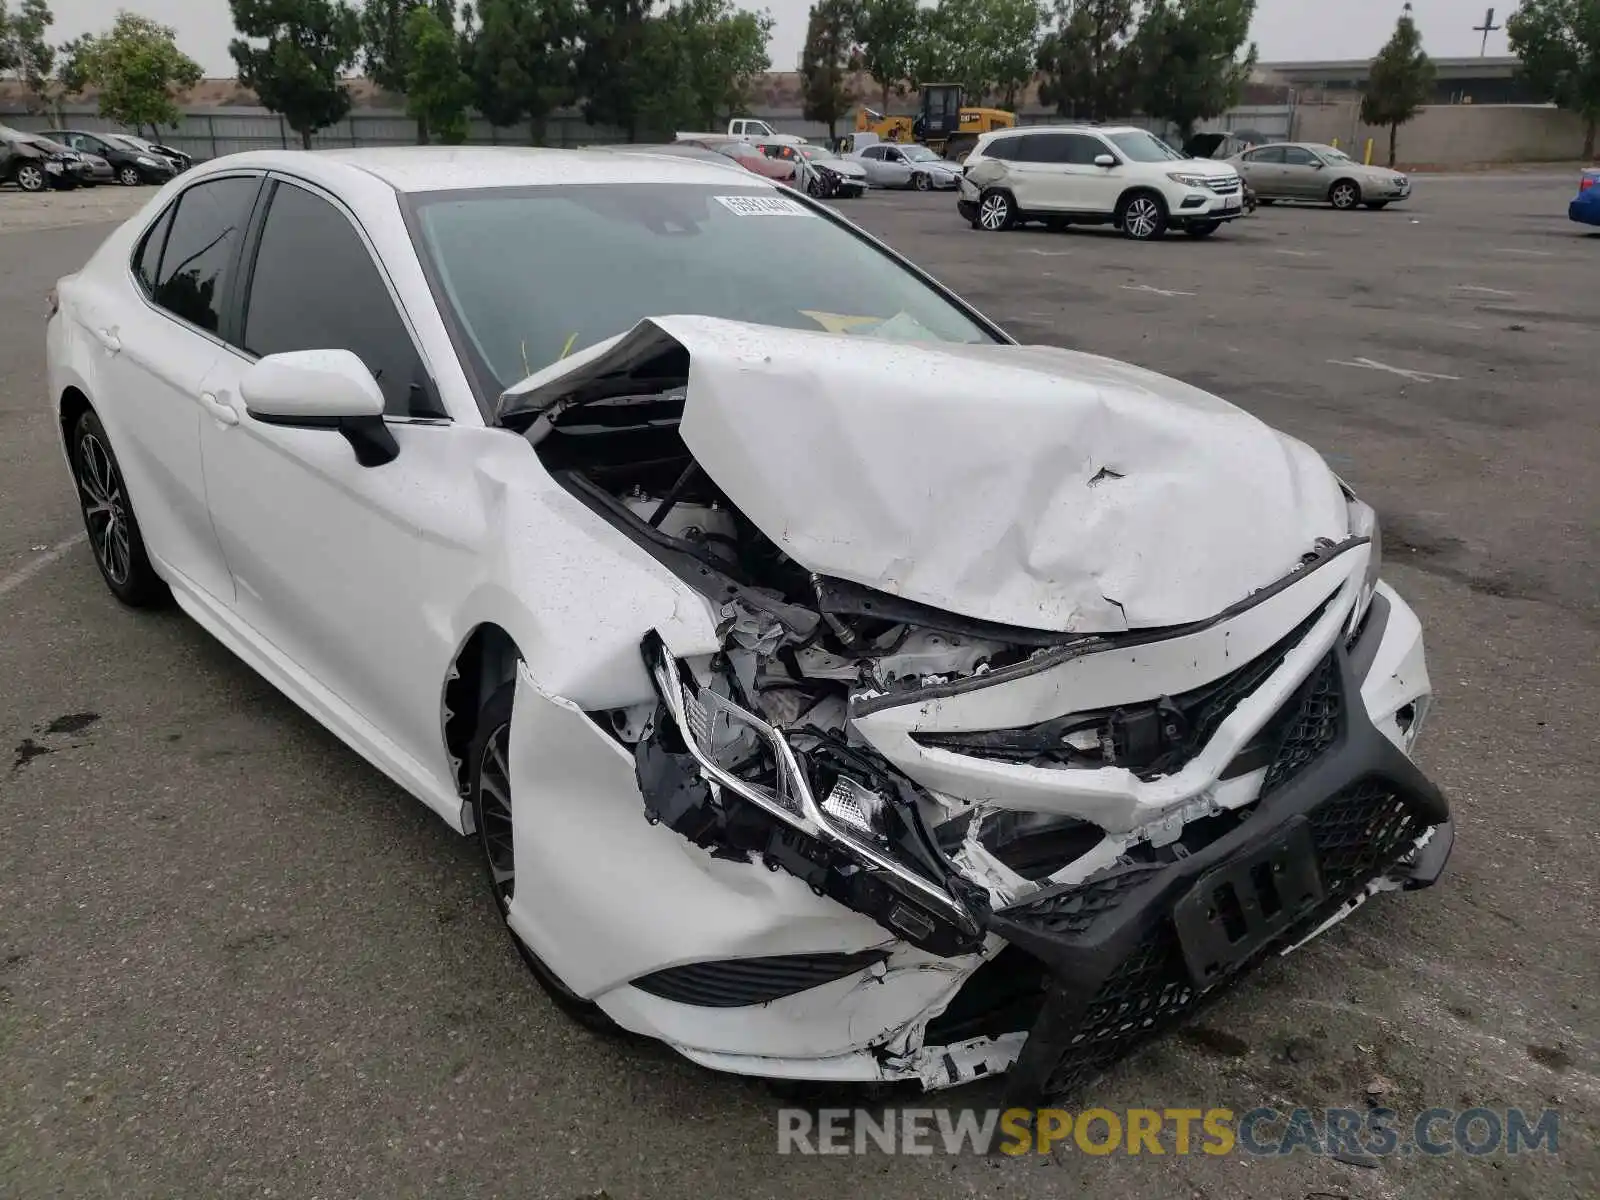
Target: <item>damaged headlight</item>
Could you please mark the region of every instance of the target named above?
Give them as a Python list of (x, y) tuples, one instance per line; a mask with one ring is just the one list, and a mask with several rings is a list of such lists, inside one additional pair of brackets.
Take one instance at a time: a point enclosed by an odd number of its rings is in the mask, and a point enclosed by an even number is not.
[(1349, 511), (1352, 537), (1365, 537), (1370, 539), (1370, 551), (1366, 571), (1356, 605), (1352, 612), (1347, 632), (1353, 633), (1365, 618), (1378, 584), (1382, 566), (1382, 544), (1380, 527), (1375, 510), (1357, 498), (1346, 485), (1345, 490)]
[[(886, 853), (890, 800), (862, 783), (839, 773), (819, 802), (794, 746), (781, 731), (727, 697), (699, 685), (678, 663), (654, 634), (643, 645), (646, 661), (663, 705), (682, 734), (684, 745), (711, 786), (742, 798), (789, 827), (824, 845), (845, 852), (863, 871), (881, 874), (894, 890), (970, 934), (978, 930), (973, 916), (947, 889)], [(915, 906), (890, 903), (884, 912), (884, 923), (915, 942), (935, 935), (935, 920)], [(770, 784), (747, 778), (749, 765), (759, 762)]]

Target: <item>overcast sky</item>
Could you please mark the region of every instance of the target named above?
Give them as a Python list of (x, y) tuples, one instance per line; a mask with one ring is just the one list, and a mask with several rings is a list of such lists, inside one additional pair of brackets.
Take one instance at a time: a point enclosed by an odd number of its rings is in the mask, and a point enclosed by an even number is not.
[[(1259, 45), (1262, 61), (1370, 58), (1388, 37), (1402, 5), (1396, 0), (1258, 0), (1253, 36)], [(56, 42), (109, 26), (111, 11), (124, 7), (176, 27), (179, 45), (212, 76), (232, 76), (235, 69), (226, 48), (233, 34), (227, 0), (50, 0), (56, 19), (53, 31)], [(1471, 28), (1482, 23), (1485, 0), (1414, 0), (1414, 8), (1427, 51), (1437, 57), (1477, 55), (1481, 36)], [(765, 0), (777, 22), (770, 49), (775, 69), (794, 69), (804, 36), (810, 0)], [(1489, 54), (1507, 54), (1504, 30), (1489, 37)], [(1512, 3), (1497, 3), (1495, 23), (1502, 25)], [(763, 7), (763, 0), (735, 0), (747, 8)]]

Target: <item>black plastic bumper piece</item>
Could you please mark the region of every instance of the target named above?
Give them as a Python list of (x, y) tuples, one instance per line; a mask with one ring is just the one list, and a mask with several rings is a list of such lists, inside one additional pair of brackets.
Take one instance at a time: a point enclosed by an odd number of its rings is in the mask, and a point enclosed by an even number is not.
[(757, 957), (693, 963), (665, 969), (634, 980), (632, 986), (658, 997), (697, 1007), (733, 1008), (765, 1003), (846, 977), (886, 960), (890, 956), (884, 950), (853, 953), (826, 953)]
[[(1447, 800), (1402, 750), (1372, 724), (1360, 699), (1360, 665), (1368, 665), (1386, 622), (1379, 613), (1350, 645), (1337, 644), (1279, 715), (1277, 749), (1254, 814), (1214, 842), (1171, 863), (1116, 866), (1078, 885), (1047, 890), (990, 917), (988, 928), (1042, 963), (1051, 977), (1043, 1005), (1010, 1077), (1010, 1102), (1025, 1107), (1074, 1092), (1137, 1045), (1169, 1028), (1237, 974), (1303, 938), (1362, 894), (1371, 881), (1388, 876), (1416, 888), (1436, 880), (1454, 843)], [(1407, 867), (1400, 865), (1430, 827), (1435, 833)]]

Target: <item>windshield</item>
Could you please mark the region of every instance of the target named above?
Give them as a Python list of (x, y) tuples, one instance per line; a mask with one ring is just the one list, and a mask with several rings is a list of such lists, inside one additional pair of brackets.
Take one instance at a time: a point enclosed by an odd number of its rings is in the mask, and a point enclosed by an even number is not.
[(452, 315), (459, 350), (472, 367), (485, 394), (495, 395), (553, 361), (630, 329), (645, 317), (678, 314), (704, 315), (784, 327), (903, 340), (989, 344), (995, 340), (977, 321), (912, 273), (833, 220), (769, 188), (733, 185), (654, 184), (551, 186), (421, 194), (411, 197), (413, 235), (432, 274), (440, 305)]
[(913, 162), (930, 161), (942, 161), (942, 157), (926, 146), (920, 145), (914, 145), (903, 148), (904, 157)]
[(1108, 136), (1110, 141), (1129, 159), (1136, 162), (1158, 162), (1170, 160), (1185, 160), (1185, 156), (1148, 132), (1113, 133)]
[(1323, 159), (1330, 162), (1353, 162), (1353, 160), (1344, 152), (1335, 148), (1330, 147), (1319, 149), (1318, 152)]
[(836, 154), (824, 147), (808, 144), (794, 148), (810, 160), (820, 158), (825, 159), (838, 158)]
[(150, 148), (149, 144), (127, 135), (113, 134), (105, 134), (103, 138), (114, 146), (142, 151)]

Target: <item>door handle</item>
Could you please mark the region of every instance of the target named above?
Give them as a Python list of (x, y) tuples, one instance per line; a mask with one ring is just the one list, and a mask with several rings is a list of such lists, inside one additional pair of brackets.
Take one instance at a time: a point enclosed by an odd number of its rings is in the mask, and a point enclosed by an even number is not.
[(109, 328), (96, 328), (93, 334), (107, 352), (113, 354), (120, 352), (122, 346), (116, 326)]
[(225, 426), (236, 426), (239, 422), (239, 415), (233, 407), (219, 400), (212, 392), (202, 392), (199, 398), (202, 405), (211, 416), (221, 424)]

